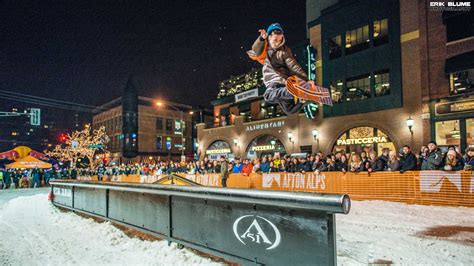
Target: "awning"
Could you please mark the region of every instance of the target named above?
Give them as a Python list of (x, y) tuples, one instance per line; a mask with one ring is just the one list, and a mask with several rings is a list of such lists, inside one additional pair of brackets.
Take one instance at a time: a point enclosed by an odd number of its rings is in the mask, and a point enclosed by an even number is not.
[(474, 68), (474, 51), (473, 51), (466, 53), (455, 56), (450, 58), (446, 60), (445, 69), (445, 74), (449, 74), (451, 73), (463, 71)]
[(51, 168), (52, 166), (51, 164), (44, 162), (31, 156), (27, 156), (27, 157), (20, 159), (13, 163), (7, 165), (6, 167), (9, 168), (29, 168), (27, 169), (34, 168)]

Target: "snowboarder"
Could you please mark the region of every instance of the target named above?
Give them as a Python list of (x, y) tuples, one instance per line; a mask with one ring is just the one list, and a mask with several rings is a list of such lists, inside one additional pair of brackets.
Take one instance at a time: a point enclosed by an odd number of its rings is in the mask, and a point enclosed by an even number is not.
[[(301, 66), (296, 61), (291, 50), (286, 44), (283, 30), (279, 23), (273, 23), (266, 30), (260, 29), (260, 35), (254, 43), (251, 50), (247, 52), (248, 56), (252, 59), (262, 64), (263, 80), (267, 89), (264, 94), (265, 101), (272, 103), (278, 103), (286, 114), (290, 114), (298, 112), (307, 104), (305, 100), (296, 98), (287, 87), (288, 83), (293, 90), (296, 86), (298, 91), (307, 89), (313, 97), (320, 97), (313, 95), (321, 93), (321, 91), (313, 91), (323, 89), (324, 96), (320, 102), (332, 105), (327, 89), (315, 86), (313, 80), (308, 80), (308, 76)], [(300, 97), (306, 93), (297, 93)]]

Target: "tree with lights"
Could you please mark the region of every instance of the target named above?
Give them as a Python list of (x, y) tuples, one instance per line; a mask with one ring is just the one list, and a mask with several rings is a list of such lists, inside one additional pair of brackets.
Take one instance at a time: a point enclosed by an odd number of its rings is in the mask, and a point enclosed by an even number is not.
[(88, 158), (90, 167), (93, 168), (95, 167), (95, 155), (98, 150), (102, 150), (103, 152), (107, 152), (105, 144), (107, 143), (108, 137), (105, 131), (105, 127), (102, 126), (98, 129), (93, 130), (90, 128), (86, 128), (81, 131), (76, 131), (71, 134), (66, 134), (66, 137), (62, 139), (65, 143), (62, 145), (56, 145), (54, 149), (46, 153), (48, 156), (56, 158), (60, 160), (64, 160), (71, 161), (72, 165), (76, 165), (77, 160), (84, 157)]

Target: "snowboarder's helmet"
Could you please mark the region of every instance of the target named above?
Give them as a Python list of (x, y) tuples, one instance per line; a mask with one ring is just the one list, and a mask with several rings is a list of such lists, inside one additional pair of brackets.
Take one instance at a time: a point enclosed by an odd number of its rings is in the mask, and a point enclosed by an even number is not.
[(271, 32), (275, 30), (278, 30), (282, 32), (283, 34), (283, 30), (280, 24), (278, 23), (272, 23), (267, 29), (267, 34), (270, 35), (271, 35)]

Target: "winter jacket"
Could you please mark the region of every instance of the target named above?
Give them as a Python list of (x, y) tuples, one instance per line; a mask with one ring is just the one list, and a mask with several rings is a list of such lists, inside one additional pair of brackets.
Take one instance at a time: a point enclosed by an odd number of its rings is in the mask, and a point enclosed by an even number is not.
[(387, 166), (386, 172), (387, 171), (398, 171), (400, 168), (400, 162), (397, 160), (393, 161), (388, 161)]
[(233, 167), (232, 172), (235, 173), (241, 173), (243, 168), (243, 164), (241, 163), (239, 164), (235, 164)]
[(463, 161), (465, 165), (465, 169), (468, 170), (474, 170), (474, 157), (470, 157), (466, 154), (463, 158)]
[(311, 172), (312, 170), (311, 164), (308, 162), (303, 162), (305, 163), (300, 163), (299, 167), (298, 172)]
[(222, 163), (221, 161), (220, 170), (221, 178), (224, 179), (224, 178), (228, 178), (229, 173), (228, 168), (228, 163), (227, 161), (223, 161)]
[(399, 161), (400, 172), (410, 171), (412, 170), (416, 170), (417, 164), (417, 160), (414, 154), (410, 152), (407, 154), (403, 154)]
[(440, 170), (443, 162), (443, 156), (442, 152), (438, 149), (435, 150), (430, 152), (425, 156), (422, 159), (421, 171), (422, 170)]
[(268, 173), (270, 170), (270, 165), (268, 161), (267, 162), (261, 163), (260, 166), (260, 171), (263, 173)]
[(252, 59), (257, 61), (264, 65), (262, 70), (264, 83), (267, 88), (275, 85), (276, 84), (286, 84), (286, 79), (291, 76), (295, 75), (306, 81), (308, 80), (306, 72), (302, 68), (296, 61), (291, 50), (285, 43), (285, 39), (284, 38), (280, 46), (274, 49), (269, 46), (267, 40), (258, 37), (252, 46), (251, 50), (247, 52), (248, 56)]
[(248, 175), (252, 172), (252, 169), (253, 165), (249, 163), (249, 164), (244, 165), (242, 169), (242, 173), (244, 173)]
[(386, 171), (388, 167), (387, 164), (389, 160), (389, 158), (387, 156), (383, 155), (381, 155), (376, 162), (375, 165), (372, 166), (372, 169), (375, 171)]

